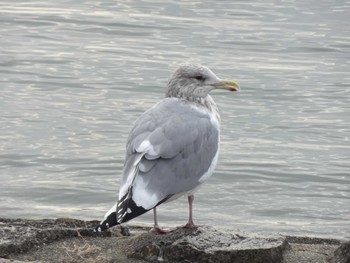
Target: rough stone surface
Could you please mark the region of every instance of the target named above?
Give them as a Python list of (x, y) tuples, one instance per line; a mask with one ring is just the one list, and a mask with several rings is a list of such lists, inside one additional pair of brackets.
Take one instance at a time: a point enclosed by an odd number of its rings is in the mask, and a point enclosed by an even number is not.
[(262, 236), (257, 234), (247, 233), (228, 228), (203, 227), (196, 230), (178, 229), (173, 232), (163, 235), (148, 233), (148, 228), (133, 226), (119, 226), (100, 234), (91, 231), (98, 221), (84, 221), (72, 219), (41, 220), (8, 219), (0, 218), (0, 263), (22, 263), (26, 262), (37, 263), (55, 262), (76, 263), (88, 262), (114, 263), (177, 262), (193, 263), (198, 262), (255, 262), (308, 263), (312, 262), (323, 263), (329, 262), (336, 263), (344, 263), (349, 262), (349, 242), (342, 243), (338, 240), (302, 237)]
[(161, 260), (172, 262), (230, 262), (249, 262), (253, 263), (258, 262), (281, 262), (283, 252), (288, 245), (285, 237), (280, 236), (272, 237), (266, 237), (244, 233), (234, 233), (209, 227), (204, 227), (196, 230), (178, 229), (172, 233), (162, 235), (151, 233), (145, 233), (131, 239), (127, 253), (129, 257), (148, 260), (148, 261)]
[(328, 263), (333, 256), (334, 251), (338, 248), (340, 244), (341, 244), (339, 240), (327, 239), (314, 238), (302, 237), (287, 237), (287, 240), (290, 246), (284, 253), (283, 259), (283, 263), (303, 262), (314, 263)]
[(334, 263), (350, 263), (350, 241), (343, 243), (340, 247), (336, 249), (334, 253), (334, 257), (331, 262)]
[(24, 261), (12, 260), (8, 259), (0, 258), (0, 263), (42, 263), (39, 261)]
[[(85, 221), (73, 219), (64, 219), (64, 218), (53, 220), (50, 219), (38, 220), (7, 219), (3, 218), (0, 221), (0, 257), (6, 257), (7, 254), (21, 253), (26, 252), (35, 247), (57, 240), (79, 236), (97, 236), (92, 230), (92, 226), (96, 225), (97, 221)], [(104, 235), (108, 236), (111, 232), (106, 232)]]

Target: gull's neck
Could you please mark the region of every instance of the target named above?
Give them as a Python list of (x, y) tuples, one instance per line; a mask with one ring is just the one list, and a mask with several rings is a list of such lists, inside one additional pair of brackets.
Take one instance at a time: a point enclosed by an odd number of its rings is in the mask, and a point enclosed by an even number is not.
[(220, 117), (218, 109), (216, 104), (213, 99), (210, 95), (206, 95), (205, 97), (193, 96), (189, 96), (188, 94), (184, 94), (180, 92), (178, 92), (175, 94), (168, 91), (166, 94), (166, 97), (171, 97), (180, 99), (188, 102), (193, 103), (198, 107), (206, 109), (206, 110), (215, 115), (215, 116), (218, 120), (220, 123)]

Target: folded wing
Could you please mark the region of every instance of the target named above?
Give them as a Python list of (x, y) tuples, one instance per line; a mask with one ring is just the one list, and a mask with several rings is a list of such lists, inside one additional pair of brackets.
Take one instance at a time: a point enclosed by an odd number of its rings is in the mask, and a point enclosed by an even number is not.
[(117, 223), (123, 223), (143, 213), (168, 200), (191, 191), (198, 186), (211, 175), (213, 168), (216, 164), (219, 144), (219, 122), (214, 114), (210, 114), (207, 109), (199, 109), (184, 100), (173, 98), (166, 98), (147, 111), (136, 121), (129, 135), (127, 146), (127, 151), (119, 195), (119, 201), (117, 207)]

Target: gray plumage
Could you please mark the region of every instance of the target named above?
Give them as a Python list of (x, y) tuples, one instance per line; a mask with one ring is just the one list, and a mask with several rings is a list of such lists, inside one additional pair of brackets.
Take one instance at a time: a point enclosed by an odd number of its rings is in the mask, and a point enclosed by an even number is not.
[[(180, 101), (175, 98), (167, 98), (145, 113), (136, 122), (134, 128), (131, 132), (128, 140), (127, 149), (127, 153), (123, 178), (121, 184), (123, 185), (127, 180), (128, 175), (137, 158), (138, 154), (145, 154), (138, 164), (139, 175), (142, 179), (143, 183), (147, 186), (147, 191), (154, 193), (157, 197), (158, 202), (152, 203), (153, 207), (147, 206), (146, 209), (152, 209), (159, 201), (182, 192), (187, 192), (198, 186), (199, 180), (209, 168), (214, 157), (218, 149), (219, 133), (218, 127), (213, 126), (209, 115), (195, 109), (186, 101)], [(146, 147), (140, 147), (145, 140), (150, 142), (150, 148)], [(136, 177), (134, 188), (137, 192), (139, 185)]]
[[(200, 65), (186, 64), (177, 69), (169, 81), (167, 87), (166, 97), (138, 118), (128, 136), (125, 161), (120, 187), (118, 203), (107, 213), (104, 220), (96, 227), (96, 231), (101, 231), (114, 225), (122, 223), (142, 214), (164, 202), (172, 200), (186, 194), (192, 196), (195, 189), (211, 176), (217, 161), (219, 146), (219, 131), (220, 119), (216, 104), (208, 93), (215, 88), (227, 89), (232, 91), (238, 89), (238, 84), (231, 81), (222, 81), (209, 69)], [(192, 201), (190, 207), (190, 220), (192, 223)], [(155, 227), (157, 227), (156, 216), (155, 219)]]

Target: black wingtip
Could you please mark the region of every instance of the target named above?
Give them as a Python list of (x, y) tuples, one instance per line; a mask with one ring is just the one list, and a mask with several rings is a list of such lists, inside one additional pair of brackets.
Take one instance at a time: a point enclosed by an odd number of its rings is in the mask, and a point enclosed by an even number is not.
[[(106, 230), (116, 225), (122, 224), (149, 211), (151, 209), (146, 209), (141, 206), (137, 206), (133, 199), (128, 199), (127, 202), (119, 202), (117, 206), (118, 214), (117, 216), (117, 211), (115, 211), (109, 214), (106, 219), (102, 220), (99, 225), (95, 226), (94, 232), (101, 232)], [(164, 200), (163, 200), (156, 205), (158, 205), (166, 200), (165, 198)]]
[(141, 206), (137, 206), (133, 200), (131, 199), (129, 202), (127, 212), (123, 215), (122, 219), (122, 223), (126, 222), (143, 214), (149, 211), (149, 209), (145, 209)]
[(101, 232), (106, 230), (115, 225), (119, 224), (116, 219), (116, 212), (112, 212), (114, 213), (109, 214), (106, 219), (102, 220), (99, 225), (96, 226), (94, 230), (94, 232)]

